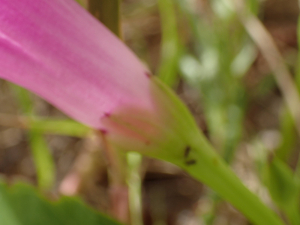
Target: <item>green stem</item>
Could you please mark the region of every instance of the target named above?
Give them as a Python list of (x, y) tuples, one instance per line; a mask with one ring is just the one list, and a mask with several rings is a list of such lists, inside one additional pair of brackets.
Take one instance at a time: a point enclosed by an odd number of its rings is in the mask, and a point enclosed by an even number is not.
[(221, 197), (229, 202), (244, 214), (246, 217), (257, 225), (284, 225), (280, 218), (274, 212), (261, 202), (259, 198), (247, 189), (226, 163), (215, 151), (204, 135), (200, 131), (191, 115), (187, 109), (174, 94), (163, 83), (156, 79), (152, 79), (162, 93), (156, 92), (159, 94), (164, 94), (165, 98), (160, 99), (160, 104), (164, 106), (166, 110), (170, 110), (170, 115), (173, 116), (172, 121), (177, 121), (172, 123), (174, 132), (176, 132), (179, 138), (179, 142), (175, 139), (171, 142), (164, 141), (161, 145), (166, 147), (163, 151), (156, 150), (143, 151), (146, 155), (168, 161), (180, 167), (188, 172), (192, 176), (208, 186), (218, 193)]
[(6, 127), (14, 127), (27, 130), (34, 129), (34, 130), (44, 134), (51, 134), (71, 136), (78, 137), (85, 137), (92, 133), (92, 129), (84, 125), (69, 119), (42, 118), (34, 116), (20, 116), (5, 114), (0, 113), (0, 125)]
[(229, 202), (239, 210), (256, 225), (264, 225), (268, 224), (277, 225), (283, 225), (283, 223), (275, 213), (262, 203), (260, 199), (246, 188), (228, 166), (214, 151), (212, 147), (205, 138), (200, 135), (197, 147), (193, 146), (193, 149), (190, 154), (191, 160), (195, 162), (194, 164), (188, 163), (173, 157), (173, 160), (167, 160), (179, 166), (188, 172), (192, 176), (208, 186), (218, 193), (221, 197)]
[(161, 54), (160, 67), (158, 73), (159, 78), (165, 83), (169, 86), (173, 86), (176, 82), (178, 66), (178, 61), (180, 53), (180, 46), (177, 28), (176, 14), (173, 0), (158, 0), (158, 4), (160, 13), (162, 31)]
[(120, 0), (89, 0), (88, 9), (88, 10), (108, 28), (115, 34), (119, 37), (121, 38), (120, 17)]
[[(43, 190), (49, 190), (53, 187), (55, 179), (55, 168), (54, 161), (47, 143), (42, 132), (37, 129), (31, 123), (28, 127), (29, 143), (31, 147), (31, 150), (36, 170), (38, 186)], [(28, 120), (27, 125), (33, 120), (34, 116), (34, 103), (31, 97), (31, 93), (27, 91), (27, 90), (16, 85), (10, 85), (14, 91), (19, 102), (20, 108), (22, 109), (23, 113), (27, 115)], [(9, 115), (5, 119), (1, 113), (0, 123), (4, 120), (4, 124), (8, 123), (13, 121), (20, 125), (25, 125), (22, 120), (13, 120), (14, 117)]]
[(131, 225), (143, 225), (142, 210), (142, 190), (141, 192), (142, 186), (142, 181), (140, 171), (142, 160), (142, 155), (138, 153), (134, 152), (130, 152), (127, 154), (128, 170), (127, 183), (129, 191), (128, 196), (129, 194), (129, 209), (130, 213)]
[(51, 190), (54, 184), (55, 180), (55, 165), (54, 160), (47, 143), (42, 133), (33, 129), (32, 129), (28, 131), (29, 137), (29, 141), (31, 148), (31, 152), (34, 160), (37, 176), (38, 185), (40, 189), (45, 190)]
[(106, 138), (104, 134), (100, 133), (100, 137), (102, 141), (106, 157), (108, 164), (108, 175), (110, 187), (110, 194), (111, 212), (114, 218), (115, 218), (121, 222), (127, 224), (129, 221), (129, 217), (128, 186), (126, 183), (127, 174), (126, 174), (128, 166), (125, 153), (119, 151), (107, 142)]

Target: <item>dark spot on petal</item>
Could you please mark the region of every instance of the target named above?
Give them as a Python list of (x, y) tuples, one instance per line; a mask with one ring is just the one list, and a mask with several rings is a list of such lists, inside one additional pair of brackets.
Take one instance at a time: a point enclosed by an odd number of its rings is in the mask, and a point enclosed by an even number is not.
[(104, 113), (104, 117), (110, 117), (112, 115), (110, 113), (106, 112)]
[(145, 75), (149, 78), (153, 77), (151, 76), (153, 75), (148, 72), (145, 72)]
[(105, 135), (109, 132), (105, 129), (101, 129), (99, 130), (103, 136), (104, 135)]

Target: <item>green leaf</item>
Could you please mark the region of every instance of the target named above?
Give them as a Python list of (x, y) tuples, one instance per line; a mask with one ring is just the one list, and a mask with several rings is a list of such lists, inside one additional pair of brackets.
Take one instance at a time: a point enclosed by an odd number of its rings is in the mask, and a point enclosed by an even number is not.
[(273, 158), (271, 162), (266, 165), (265, 171), (264, 175), (266, 184), (274, 201), (283, 208), (293, 204), (299, 195), (299, 181), (294, 175), (290, 168), (287, 165), (277, 158)]
[(264, 179), (269, 191), (272, 198), (282, 210), (286, 213), (292, 225), (296, 225), (300, 224), (300, 220), (298, 203), (300, 194), (300, 183), (299, 179), (295, 176), (290, 168), (284, 163), (279, 159), (275, 157), (271, 162), (267, 164), (264, 173)]
[(74, 198), (64, 197), (56, 202), (49, 202), (38, 194), (33, 188), (28, 185), (20, 183), (10, 187), (0, 182), (0, 224), (3, 225), (120, 225), (120, 224), (97, 212), (86, 206), (79, 200)]
[(282, 140), (279, 147), (276, 150), (276, 156), (283, 161), (287, 161), (291, 155), (294, 149), (296, 143), (297, 137), (297, 135), (293, 118), (291, 114), (287, 108), (284, 108), (282, 114), (281, 112), (280, 120), (280, 124), (281, 138)]

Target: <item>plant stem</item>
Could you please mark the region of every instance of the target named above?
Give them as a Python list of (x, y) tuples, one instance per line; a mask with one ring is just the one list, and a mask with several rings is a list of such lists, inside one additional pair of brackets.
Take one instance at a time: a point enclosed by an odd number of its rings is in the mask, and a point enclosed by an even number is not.
[(48, 134), (53, 134), (70, 136), (77, 137), (85, 137), (92, 133), (92, 129), (84, 125), (69, 119), (53, 119), (34, 117), (24, 116), (12, 115), (0, 113), (0, 125), (7, 127), (12, 127), (29, 130), (34, 128), (36, 132), (37, 131)]
[(158, 76), (163, 82), (172, 87), (177, 81), (178, 60), (180, 55), (180, 46), (177, 28), (176, 14), (173, 0), (158, 0), (158, 6), (160, 13), (161, 22), (162, 30), (161, 53), (160, 67), (158, 72)]
[(127, 155), (128, 169), (127, 182), (129, 190), (129, 209), (130, 213), (131, 225), (143, 225), (142, 208), (142, 198), (141, 200), (142, 192), (142, 181), (140, 171), (142, 160), (142, 155), (138, 153), (134, 152), (128, 152)]
[(161, 98), (161, 102), (166, 108), (166, 110), (173, 110), (170, 112), (178, 112), (170, 115), (174, 116), (172, 121), (176, 121), (176, 125), (181, 125), (174, 128), (174, 130), (179, 129), (178, 136), (182, 142), (177, 143), (174, 139), (174, 144), (166, 142), (162, 142), (166, 147), (166, 149), (159, 150), (143, 151), (144, 154), (170, 162), (182, 168), (195, 178), (208, 186), (218, 193), (222, 198), (230, 203), (240, 211), (251, 221), (257, 225), (284, 225), (281, 220), (272, 210), (262, 203), (258, 197), (247, 189), (238, 177), (233, 172), (227, 164), (215, 151), (202, 132), (198, 128), (193, 118), (187, 109), (173, 93), (160, 81), (153, 78), (153, 80), (159, 89), (166, 97), (165, 99)]
[(275, 213), (265, 205), (261, 201), (258, 197), (248, 190), (227, 165), (215, 152), (213, 148), (201, 134), (198, 140), (198, 145), (193, 147), (193, 152), (190, 153), (192, 160), (196, 163), (190, 164), (186, 163), (182, 160), (178, 160), (178, 158), (168, 159), (168, 161), (174, 163), (182, 168), (195, 178), (208, 186), (218, 193), (221, 197), (229, 202), (239, 210), (256, 225), (264, 225), (268, 224), (277, 225), (283, 225), (283, 223)]
[(127, 166), (126, 154), (118, 151), (109, 143), (108, 143), (106, 139), (105, 134), (100, 133), (107, 161), (108, 161), (108, 174), (110, 186), (110, 190), (111, 212), (115, 218), (124, 223), (129, 223), (129, 208), (128, 187), (126, 181), (127, 176), (126, 175), (127, 170)]
[(121, 37), (120, 16), (120, 0), (89, 0), (88, 5), (88, 10), (108, 28), (115, 34), (122, 39)]

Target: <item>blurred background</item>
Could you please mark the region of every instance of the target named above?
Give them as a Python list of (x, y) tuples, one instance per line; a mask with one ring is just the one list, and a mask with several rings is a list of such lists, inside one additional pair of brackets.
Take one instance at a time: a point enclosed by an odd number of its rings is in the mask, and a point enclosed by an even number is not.
[[(120, 8), (122, 37), (124, 41), (155, 74), (176, 91), (192, 112), (202, 130), (220, 154), (231, 166), (247, 187), (257, 194), (264, 202), (286, 219), (283, 199), (294, 198), (298, 204), (299, 192), (293, 191), (294, 179), (300, 177), (299, 150), (299, 136), (300, 126), (294, 113), (300, 106), (292, 100), (293, 93), (299, 95), (300, 81), (298, 42), (297, 32), (299, 8), (297, 0), (122, 0)], [(107, 162), (95, 137), (89, 129), (73, 122), (55, 108), (36, 96), (6, 81), (0, 80), (0, 176), (9, 183), (19, 180), (31, 183), (41, 188), (54, 199), (61, 194), (78, 194), (92, 207), (103, 212), (109, 212)], [(142, 212), (145, 225), (184, 225), (188, 224), (213, 225), (245, 225), (250, 224), (243, 216), (209, 189), (191, 178), (180, 169), (168, 163), (152, 159), (144, 158), (138, 174), (142, 181)], [(86, 6), (93, 15), (100, 18), (96, 0), (90, 0)], [(67, 178), (75, 173), (80, 175), (80, 182), (69, 188)], [(32, 118), (49, 118), (34, 122), (34, 129), (28, 122)], [(50, 119), (61, 119), (62, 122), (54, 122)]]

